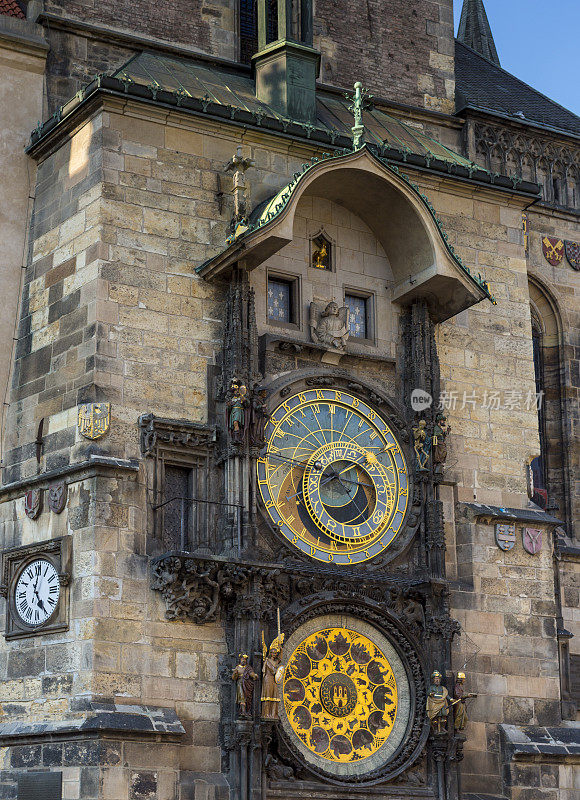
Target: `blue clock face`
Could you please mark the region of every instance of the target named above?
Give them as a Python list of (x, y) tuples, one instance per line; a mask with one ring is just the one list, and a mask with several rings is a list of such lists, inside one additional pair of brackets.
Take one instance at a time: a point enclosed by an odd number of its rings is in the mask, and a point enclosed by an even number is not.
[(401, 447), (385, 420), (365, 402), (347, 392), (331, 389), (308, 389), (284, 401), (271, 416), (265, 430), (267, 449), (257, 464), (259, 489), (268, 516), (287, 541), (316, 560), (342, 565), (365, 562), (385, 550), (401, 530), (408, 504), (409, 482), (407, 466)]

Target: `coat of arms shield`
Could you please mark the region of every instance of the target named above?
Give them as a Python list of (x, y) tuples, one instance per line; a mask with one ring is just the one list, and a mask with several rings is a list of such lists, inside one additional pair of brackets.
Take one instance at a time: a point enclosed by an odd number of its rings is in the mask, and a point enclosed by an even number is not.
[(49, 487), (48, 492), (48, 503), (49, 507), (54, 513), (59, 514), (64, 510), (66, 504), (67, 494), (67, 484), (63, 481)]
[(110, 424), (110, 403), (89, 403), (80, 406), (78, 416), (78, 428), (80, 433), (87, 438), (94, 440), (100, 438), (108, 431)]
[(580, 243), (572, 241), (565, 240), (564, 244), (565, 246), (565, 251), (567, 259), (571, 267), (576, 270), (580, 272)]
[(27, 516), (31, 519), (36, 519), (40, 514), (42, 510), (42, 494), (41, 490), (36, 489), (28, 490), (25, 495), (24, 509)]
[(549, 264), (555, 267), (561, 263), (564, 255), (564, 243), (562, 240), (552, 237), (545, 236), (542, 240), (542, 248), (543, 254)]
[(515, 523), (496, 523), (495, 528), (495, 537), (497, 545), (501, 550), (506, 551), (513, 549), (516, 539)]
[(522, 528), (522, 543), (525, 551), (532, 555), (538, 554), (542, 548), (542, 532), (540, 529), (528, 528)]

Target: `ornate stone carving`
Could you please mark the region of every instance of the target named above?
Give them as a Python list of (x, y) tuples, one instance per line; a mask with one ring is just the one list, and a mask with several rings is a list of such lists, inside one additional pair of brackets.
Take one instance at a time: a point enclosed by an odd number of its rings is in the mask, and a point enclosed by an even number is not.
[(341, 307), (334, 301), (330, 301), (323, 310), (315, 301), (310, 304), (310, 328), (312, 340), (333, 349), (344, 350), (350, 334), (349, 329), (349, 309), (345, 306)]
[(226, 607), (238, 619), (247, 618), (274, 620), (277, 606), (295, 605), (297, 611), (309, 604), (313, 596), (332, 596), (346, 600), (368, 599), (380, 605), (404, 622), (410, 632), (419, 638), (426, 629), (424, 605), (428, 584), (420, 579), (408, 580), (396, 579), (390, 576), (368, 578), (362, 584), (359, 573), (328, 572), (278, 564), (253, 566), (243, 562), (229, 562), (222, 558), (184, 557), (167, 554), (152, 561), (152, 588), (162, 593), (166, 603), (166, 615), (168, 619), (190, 619), (198, 624), (215, 621)]
[(144, 456), (154, 456), (157, 446), (161, 443), (176, 448), (187, 450), (205, 447), (212, 445), (216, 442), (216, 429), (212, 426), (207, 426), (184, 420), (176, 420), (157, 417), (153, 414), (146, 414), (139, 417), (139, 425), (141, 429), (141, 449)]

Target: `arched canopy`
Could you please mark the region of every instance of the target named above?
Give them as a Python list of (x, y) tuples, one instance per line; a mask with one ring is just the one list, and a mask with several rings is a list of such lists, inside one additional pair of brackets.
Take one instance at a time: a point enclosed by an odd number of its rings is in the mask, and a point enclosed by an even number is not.
[(421, 296), (430, 304), (433, 320), (441, 321), (490, 296), (487, 285), (470, 274), (453, 253), (427, 199), (399, 173), (364, 147), (355, 152), (327, 158), (315, 163), (299, 174), (270, 201), (248, 228), (243, 230), (225, 251), (201, 266), (198, 273), (208, 278), (228, 272), (234, 264), (241, 263), (251, 271), (293, 240), (294, 218), (300, 197), (318, 196), (340, 204), (361, 218), (371, 229), (383, 247), (392, 267), (394, 280), (393, 300), (404, 305)]

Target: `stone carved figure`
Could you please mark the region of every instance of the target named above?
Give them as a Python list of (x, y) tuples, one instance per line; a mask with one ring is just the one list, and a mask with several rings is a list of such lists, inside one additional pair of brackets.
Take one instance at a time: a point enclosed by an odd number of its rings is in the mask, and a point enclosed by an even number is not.
[(340, 308), (336, 302), (330, 301), (323, 312), (320, 306), (313, 301), (310, 305), (310, 328), (313, 341), (338, 350), (344, 350), (349, 336), (349, 309), (345, 306)]
[(265, 389), (258, 387), (253, 390), (250, 405), (250, 443), (255, 446), (259, 447), (263, 446), (265, 442), (264, 435), (264, 430), (266, 423), (270, 416), (267, 411), (266, 400), (267, 393)]
[(291, 767), (284, 764), (277, 758), (270, 753), (268, 753), (265, 758), (264, 765), (266, 773), (271, 780), (294, 780), (294, 771)]
[(283, 676), (283, 671), (281, 655), (284, 638), (284, 634), (280, 633), (272, 642), (268, 653), (263, 634), (262, 635), (263, 659), (261, 700), (261, 714), (263, 718), (277, 720), (279, 715), (280, 693), (279, 686)]
[(454, 689), (455, 698), (453, 704), (455, 708), (454, 723), (454, 727), (456, 731), (461, 731), (465, 729), (468, 719), (466, 711), (466, 700), (470, 698), (474, 698), (478, 695), (474, 693), (465, 693), (465, 672), (457, 672), (456, 681)]
[(414, 444), (414, 449), (416, 457), (416, 469), (420, 472), (427, 471), (427, 465), (429, 458), (429, 448), (427, 439), (426, 424), (426, 420), (419, 420), (418, 425), (413, 428)]
[(236, 700), (242, 716), (247, 717), (251, 714), (254, 691), (254, 682), (259, 678), (249, 663), (247, 654), (239, 654), (239, 661), (232, 674), (232, 679), (236, 684)]
[(232, 441), (240, 443), (244, 440), (245, 432), (248, 426), (249, 408), (250, 403), (247, 394), (247, 387), (235, 378), (231, 380), (229, 396), (226, 402), (227, 408), (227, 425)]
[(436, 465), (442, 465), (446, 462), (447, 454), (447, 448), (446, 439), (451, 429), (447, 424), (446, 416), (438, 412), (434, 425), (432, 441), (433, 445), (433, 463)]
[(449, 705), (448, 692), (447, 688), (441, 685), (442, 674), (436, 670), (431, 675), (432, 682), (429, 690), (427, 700), (427, 715), (431, 722), (432, 727), (437, 734), (440, 734), (444, 728), (449, 714)]

